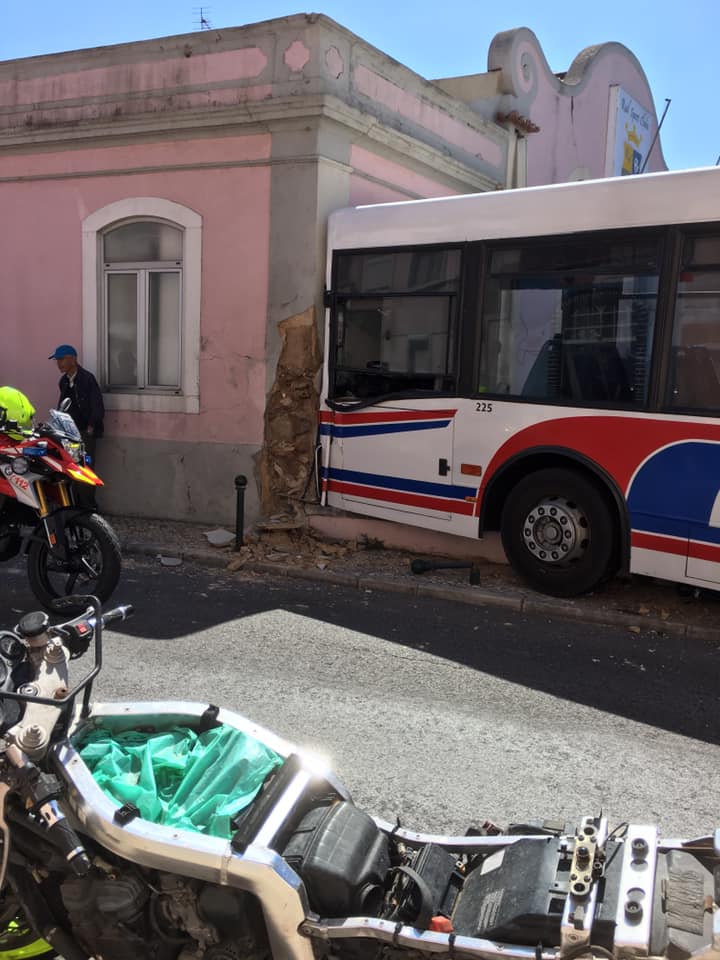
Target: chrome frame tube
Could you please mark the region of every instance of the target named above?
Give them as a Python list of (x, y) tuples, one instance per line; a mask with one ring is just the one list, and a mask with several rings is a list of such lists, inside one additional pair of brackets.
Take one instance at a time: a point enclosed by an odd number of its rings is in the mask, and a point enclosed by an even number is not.
[(425, 931), (392, 921), (360, 917), (343, 919), (305, 920), (300, 931), (308, 936), (326, 941), (354, 938), (369, 938), (408, 948), (413, 948), (430, 953), (460, 953), (488, 960), (499, 958), (506, 960), (558, 960), (559, 952), (555, 949), (540, 949), (457, 935), (451, 940), (452, 934)]
[(410, 846), (422, 846), (430, 843), (438, 845), (449, 851), (491, 851), (505, 848), (522, 840), (528, 840), (545, 843), (551, 838), (551, 834), (511, 835), (463, 836), (421, 833), (395, 826), (389, 822), (377, 817), (373, 817), (375, 824), (384, 832), (405, 843)]

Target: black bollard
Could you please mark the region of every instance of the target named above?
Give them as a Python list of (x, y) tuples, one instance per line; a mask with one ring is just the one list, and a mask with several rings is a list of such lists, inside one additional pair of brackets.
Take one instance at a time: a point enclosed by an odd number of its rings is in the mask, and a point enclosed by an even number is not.
[(244, 495), (247, 484), (247, 477), (244, 475), (237, 475), (234, 480), (236, 491), (236, 526), (235, 545), (234, 550), (238, 552), (243, 545), (244, 515)]
[(470, 569), (469, 580), (470, 585), (480, 585), (480, 573), (479, 568), (475, 563), (468, 561), (458, 561), (416, 558), (412, 560), (410, 566), (412, 573), (419, 575), (430, 571), (446, 569)]
[(445, 569), (464, 569), (472, 567), (472, 563), (465, 561), (435, 560), (427, 560), (418, 558), (411, 561), (411, 571), (416, 574), (420, 574), (431, 571)]

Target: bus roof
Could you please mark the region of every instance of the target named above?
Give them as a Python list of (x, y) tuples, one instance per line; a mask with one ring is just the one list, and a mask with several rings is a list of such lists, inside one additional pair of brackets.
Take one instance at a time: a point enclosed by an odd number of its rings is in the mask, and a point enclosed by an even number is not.
[(720, 166), (692, 170), (667, 172), (503, 190), (466, 195), (371, 205), (341, 209), (329, 215), (328, 249), (361, 249), (553, 235), (614, 228), (720, 221)]

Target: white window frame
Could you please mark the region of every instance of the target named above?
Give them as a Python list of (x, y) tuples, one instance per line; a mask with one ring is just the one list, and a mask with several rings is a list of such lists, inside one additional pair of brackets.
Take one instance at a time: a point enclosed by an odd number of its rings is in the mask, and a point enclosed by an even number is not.
[(147, 390), (121, 392), (117, 390), (102, 393), (105, 405), (108, 410), (199, 413), (199, 384), (202, 217), (187, 207), (161, 198), (141, 197), (121, 200), (107, 205), (88, 215), (82, 223), (83, 301), (83, 362), (88, 368), (99, 371), (102, 364), (101, 330), (103, 326), (104, 285), (102, 252), (103, 234), (110, 228), (130, 219), (153, 219), (164, 220), (183, 230), (183, 258), (181, 304), (181, 393), (154, 393)]
[[(108, 391), (112, 393), (145, 390), (151, 393), (181, 393), (183, 345), (182, 322), (182, 287), (183, 269), (182, 260), (168, 261), (108, 262), (104, 257), (101, 265), (102, 275), (102, 285), (103, 321), (100, 340), (102, 381)], [(170, 387), (147, 383), (146, 372), (149, 343), (149, 302), (150, 276), (160, 274), (174, 275), (179, 278), (178, 299), (178, 312), (176, 365), (178, 382)], [(109, 385), (109, 358), (105, 346), (109, 341), (109, 277), (125, 275), (136, 277), (137, 354), (137, 384), (131, 386)], [(118, 226), (122, 227), (129, 223), (141, 223), (156, 222), (145, 218), (140, 221), (136, 220), (123, 222)], [(102, 234), (104, 240), (116, 227), (111, 227)]]

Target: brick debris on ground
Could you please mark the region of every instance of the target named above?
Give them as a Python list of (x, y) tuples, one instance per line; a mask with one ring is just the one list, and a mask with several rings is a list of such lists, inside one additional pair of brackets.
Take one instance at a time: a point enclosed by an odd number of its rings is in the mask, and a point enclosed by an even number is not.
[(470, 569), (442, 569), (414, 575), (410, 565), (416, 554), (385, 548), (381, 541), (367, 540), (333, 542), (319, 537), (301, 523), (277, 521), (251, 535), (245, 534), (243, 547), (236, 552), (233, 530), (221, 528), (230, 542), (223, 546), (213, 546), (207, 535), (217, 529), (211, 525), (112, 516), (111, 521), (127, 554), (145, 555), (166, 563), (190, 561), (225, 569), (232, 576), (251, 576), (273, 574), (305, 577), (370, 590), (385, 590), (453, 600), (470, 604), (501, 604), (531, 615), (569, 618), (617, 625), (636, 633), (648, 629), (670, 634), (698, 637), (720, 645), (720, 592), (680, 588), (677, 584), (636, 576), (629, 579), (615, 579), (587, 596), (570, 599), (559, 599), (540, 594), (523, 585), (508, 565), (479, 560), (474, 565), (480, 583), (470, 584)]

